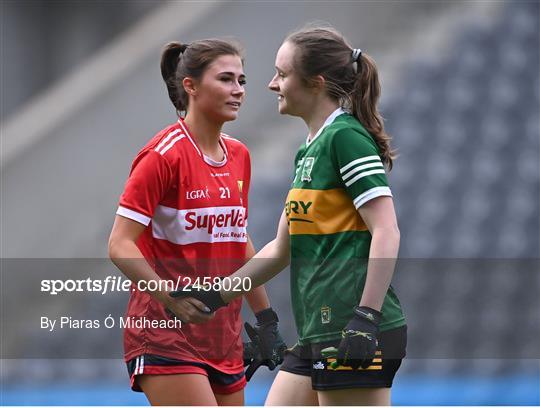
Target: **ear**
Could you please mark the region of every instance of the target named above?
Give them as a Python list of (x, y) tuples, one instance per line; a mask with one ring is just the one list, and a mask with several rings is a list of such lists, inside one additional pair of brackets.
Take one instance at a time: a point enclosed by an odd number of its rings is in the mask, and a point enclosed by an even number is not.
[(197, 92), (196, 85), (195, 81), (190, 77), (185, 77), (182, 82), (183, 87), (186, 92), (189, 96), (195, 96)]
[(310, 81), (310, 84), (314, 91), (317, 93), (324, 91), (326, 82), (323, 76), (321, 75), (317, 75), (313, 77), (312, 77)]

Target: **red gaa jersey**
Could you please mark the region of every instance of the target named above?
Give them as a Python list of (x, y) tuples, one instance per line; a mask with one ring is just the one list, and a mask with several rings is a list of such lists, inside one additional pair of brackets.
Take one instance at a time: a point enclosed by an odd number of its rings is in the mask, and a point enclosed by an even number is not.
[[(250, 183), (250, 159), (248, 150), (242, 143), (225, 135), (220, 138), (220, 144), (225, 154), (223, 162), (216, 162), (202, 154), (183, 121), (179, 120), (156, 135), (139, 153), (135, 159), (117, 210), (117, 214), (143, 224), (146, 228), (137, 241), (137, 246), (160, 278), (186, 284), (198, 277), (210, 279), (231, 275), (246, 260), (248, 192)], [(142, 354), (154, 354), (176, 359), (206, 363), (225, 373), (237, 373), (243, 370), (240, 308), (242, 303), (240, 297), (217, 311), (214, 319), (202, 324), (183, 324), (181, 328), (126, 327), (124, 334), (125, 360), (128, 361)], [(145, 292), (138, 291), (133, 284), (126, 317), (136, 318), (145, 317), (151, 320), (164, 320), (168, 318), (163, 305)]]

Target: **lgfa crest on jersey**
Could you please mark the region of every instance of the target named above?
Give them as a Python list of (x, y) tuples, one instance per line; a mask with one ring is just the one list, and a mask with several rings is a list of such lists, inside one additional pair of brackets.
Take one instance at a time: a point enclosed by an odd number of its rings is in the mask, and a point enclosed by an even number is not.
[(328, 306), (325, 306), (321, 307), (321, 323), (323, 324), (327, 324), (331, 322), (331, 308)]
[(313, 168), (315, 157), (306, 157), (303, 162), (303, 165), (301, 175), (301, 181), (304, 182), (311, 182), (312, 180), (311, 175)]

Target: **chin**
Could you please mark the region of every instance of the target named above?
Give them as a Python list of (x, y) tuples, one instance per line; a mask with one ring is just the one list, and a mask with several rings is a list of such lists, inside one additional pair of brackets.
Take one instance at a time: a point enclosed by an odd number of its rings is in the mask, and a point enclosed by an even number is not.
[(217, 111), (213, 116), (217, 122), (225, 122), (232, 121), (236, 120), (238, 116), (238, 112), (233, 112), (229, 111), (227, 112), (221, 112), (217, 113)]
[(238, 118), (239, 114), (239, 110), (235, 110), (237, 111), (229, 112), (225, 115), (227, 116), (231, 119), (228, 120), (233, 120)]

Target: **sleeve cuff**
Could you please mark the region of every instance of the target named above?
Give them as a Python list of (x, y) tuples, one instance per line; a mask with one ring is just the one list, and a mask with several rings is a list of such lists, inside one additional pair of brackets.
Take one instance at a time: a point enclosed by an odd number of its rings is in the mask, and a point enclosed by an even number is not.
[(377, 197), (382, 196), (388, 196), (392, 197), (392, 194), (390, 188), (386, 186), (382, 187), (375, 187), (368, 190), (357, 196), (353, 201), (354, 204), (357, 210), (358, 209), (367, 202)]
[(150, 223), (151, 219), (151, 218), (139, 213), (124, 207), (120, 206), (119, 206), (117, 210), (116, 214), (135, 221), (142, 224), (146, 226)]

